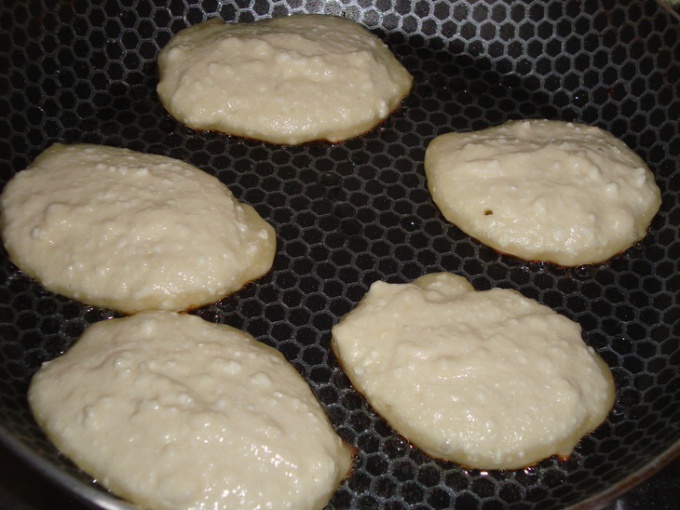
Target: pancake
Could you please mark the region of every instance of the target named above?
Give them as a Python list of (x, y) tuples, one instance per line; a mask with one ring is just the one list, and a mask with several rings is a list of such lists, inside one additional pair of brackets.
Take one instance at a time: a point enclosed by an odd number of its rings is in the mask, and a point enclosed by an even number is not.
[(224, 184), (214, 177), (186, 163), (163, 156), (137, 153), (126, 149), (92, 145), (54, 145), (44, 152), (25, 170), (20, 172), (8, 183), (0, 197), (1, 226), (4, 243), (13, 263), (52, 291), (91, 305), (107, 307), (126, 313), (158, 309), (180, 311), (215, 302), (269, 271), (272, 265), (276, 246), (275, 232), (252, 207), (238, 202)]
[(581, 437), (596, 428), (607, 416), (613, 405), (615, 393), (612, 376), (606, 364), (582, 339), (580, 325), (515, 291), (502, 289), (476, 292), (464, 278), (447, 273), (425, 275), (408, 284), (374, 283), (356, 308), (345, 316), (332, 328), (332, 348), (353, 385), (398, 433), (431, 456), (479, 469), (514, 469), (526, 467), (554, 454), (568, 458)]
[(156, 311), (100, 322), (90, 327), (65, 355), (44, 365), (32, 379), (28, 397), (34, 417), (57, 447), (81, 468), (118, 495), (142, 507), (158, 510), (197, 508), (225, 509), (251, 508), (322, 509), (351, 468), (352, 450), (340, 440), (306, 382), (279, 352), (228, 326), (213, 324), (192, 315)]
[(647, 230), (661, 203), (660, 191), (650, 170), (638, 155), (611, 134), (596, 127), (555, 121), (528, 120), (509, 122), (503, 125), (471, 133), (448, 133), (433, 140), (426, 149), (425, 170), (432, 198), (446, 219), (466, 233), (498, 251), (531, 261), (544, 261), (566, 266), (601, 263), (624, 251), (645, 237)]
[(159, 54), (158, 61), (160, 79), (157, 89), (160, 100), (170, 114), (180, 122), (196, 130), (213, 130), (278, 144), (294, 145), (315, 140), (337, 142), (365, 133), (389, 116), (411, 89), (412, 77), (379, 38), (351, 20), (328, 15), (295, 15), (247, 23), (224, 23), (217, 18), (188, 28), (175, 35)]

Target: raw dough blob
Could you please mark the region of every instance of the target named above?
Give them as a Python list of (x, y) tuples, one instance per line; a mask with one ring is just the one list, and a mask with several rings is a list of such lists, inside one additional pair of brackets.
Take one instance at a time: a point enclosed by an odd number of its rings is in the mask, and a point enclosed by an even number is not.
[(379, 38), (351, 20), (327, 15), (294, 15), (250, 23), (224, 23), (217, 18), (179, 32), (161, 51), (158, 60), (160, 79), (157, 89), (161, 101), (170, 114), (184, 124), (196, 130), (213, 130), (279, 144), (296, 144), (316, 140), (339, 141), (365, 133), (383, 120), (396, 108), (411, 89), (412, 77)]
[(649, 168), (631, 149), (608, 132), (590, 126), (547, 120), (511, 121), (503, 125), (471, 133), (450, 133), (438, 137), (426, 148), (425, 169), (431, 196), (446, 218), (466, 233), (497, 250), (526, 260), (551, 262), (565, 266), (600, 263), (622, 252), (643, 238), (661, 203), (660, 191)]
[(480, 469), (513, 469), (528, 466), (554, 454), (567, 458), (583, 435), (596, 428), (607, 416), (613, 404), (615, 392), (611, 373), (601, 358), (583, 342), (579, 325), (515, 291), (498, 289), (476, 292), (464, 278), (447, 273), (425, 275), (409, 284), (374, 283), (356, 308), (343, 318), (332, 330), (332, 347), (352, 383), (396, 430), (429, 455)]
[(184, 310), (217, 301), (267, 272), (271, 268), (276, 248), (275, 232), (252, 207), (239, 203), (218, 179), (186, 163), (163, 156), (137, 153), (126, 149), (92, 145), (65, 145), (55, 144), (40, 155), (29, 168), (17, 174), (4, 189), (0, 201), (2, 235), (11, 259), (22, 271), (35, 278), (50, 290), (92, 305), (108, 307), (127, 313), (157, 309)]
[(32, 379), (28, 399), (35, 418), (58, 448), (89, 474), (117, 494), (141, 506), (161, 510), (259, 508), (322, 509), (351, 468), (352, 450), (340, 440), (306, 382), (279, 352), (228, 326), (212, 324), (195, 316), (157, 311), (100, 322), (90, 327), (65, 355), (44, 365)]

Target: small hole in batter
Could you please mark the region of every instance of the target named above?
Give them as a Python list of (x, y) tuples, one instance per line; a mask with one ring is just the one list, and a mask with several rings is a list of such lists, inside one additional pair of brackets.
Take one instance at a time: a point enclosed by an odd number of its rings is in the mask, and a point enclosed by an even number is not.
[(484, 211), (484, 215), (487, 216), (492, 215), (493, 213), (493, 211), (489, 209), (487, 209)]

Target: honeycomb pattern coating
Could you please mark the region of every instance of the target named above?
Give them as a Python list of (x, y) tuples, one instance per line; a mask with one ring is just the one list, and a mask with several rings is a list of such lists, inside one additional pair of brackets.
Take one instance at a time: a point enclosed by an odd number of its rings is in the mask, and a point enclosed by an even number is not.
[[(576, 505), (619, 483), (670, 449), (680, 436), (680, 174), (678, 167), (680, 144), (680, 35), (677, 21), (654, 2), (575, 1), (469, 2), (386, 0), (169, 1), (162, 7), (146, 1), (116, 0), (99, 5), (77, 0), (70, 2), (8, 2), (0, 7), (0, 50), (0, 185), (54, 141), (101, 143), (181, 158), (221, 178), (239, 199), (254, 206), (278, 231), (278, 251), (272, 273), (223, 301), (194, 312), (206, 319), (239, 327), (280, 350), (309, 382), (341, 436), (357, 449), (355, 470), (331, 501), (329, 508), (439, 509), (552, 508)], [(512, 287), (581, 323), (587, 340), (612, 367), (618, 390), (616, 405), (604, 425), (583, 440), (569, 460), (551, 458), (524, 470), (483, 472), (428, 458), (393, 432), (352, 387), (329, 350), (330, 326), (355, 306), (373, 281), (403, 282), (440, 269), (467, 276), (476, 288)], [(663, 192), (663, 205), (645, 241), (605, 264), (567, 269), (505, 257), (470, 239), (443, 219), (427, 192), (422, 165), (425, 148), (435, 136), (451, 131), (479, 129), (520, 118), (544, 118), (584, 122), (605, 128), (628, 144), (650, 165)], [(382, 37), (415, 78), (414, 90), (399, 110), (377, 129), (344, 143), (281, 147), (214, 133), (196, 133), (178, 124), (162, 109), (156, 95), (156, 55), (175, 32), (214, 16), (241, 22), (301, 12), (322, 12), (352, 18)], [(65, 351), (89, 324), (115, 316), (110, 311), (88, 307), (49, 293), (16, 270), (3, 250), (0, 265), (0, 415), (4, 435), (29, 446), (34, 453), (88, 486), (92, 480), (56, 453), (30, 416), (25, 396), (30, 376), (41, 364)]]

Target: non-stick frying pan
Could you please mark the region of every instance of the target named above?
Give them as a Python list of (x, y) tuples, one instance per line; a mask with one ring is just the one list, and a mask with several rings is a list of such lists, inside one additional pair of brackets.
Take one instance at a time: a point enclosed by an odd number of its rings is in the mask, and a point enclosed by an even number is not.
[[(454, 508), (458, 509), (598, 507), (678, 455), (680, 432), (680, 133), (680, 25), (672, 13), (652, 1), (497, 1), (315, 0), (171, 1), (162, 7), (144, 0), (52, 1), (4, 2), (0, 9), (0, 168), (2, 184), (54, 141), (100, 143), (181, 158), (221, 178), (241, 200), (252, 205), (277, 229), (279, 248), (272, 273), (221, 302), (193, 312), (206, 319), (239, 327), (280, 350), (309, 382), (339, 434), (358, 449), (354, 472), (331, 501), (330, 508)], [(392, 431), (351, 386), (329, 350), (330, 327), (354, 307), (373, 281), (405, 282), (428, 272), (443, 270), (467, 276), (477, 288), (514, 288), (581, 323), (585, 338), (611, 366), (617, 385), (617, 401), (606, 423), (582, 441), (569, 460), (548, 459), (526, 470), (484, 472), (429, 458)], [(644, 241), (603, 265), (567, 269), (517, 260), (484, 247), (444, 220), (427, 192), (422, 163), (426, 145), (440, 133), (478, 129), (521, 118), (544, 118), (583, 122), (605, 128), (627, 143), (649, 164), (663, 193), (663, 204)], [(157, 53), (178, 30), (215, 16), (240, 22), (304, 12), (328, 13), (352, 18), (380, 36), (415, 77), (414, 89), (401, 108), (377, 129), (344, 143), (280, 147), (215, 133), (197, 133), (181, 126), (163, 110), (155, 93)], [(0, 263), (0, 438), (35, 467), (86, 498), (112, 506), (117, 501), (56, 451), (33, 421), (25, 400), (29, 379), (41, 363), (65, 351), (89, 324), (115, 316), (111, 311), (89, 307), (52, 294), (19, 272), (2, 252)]]

